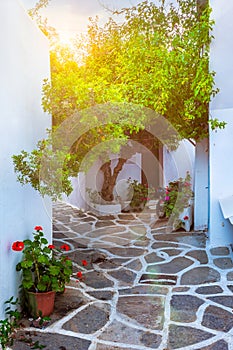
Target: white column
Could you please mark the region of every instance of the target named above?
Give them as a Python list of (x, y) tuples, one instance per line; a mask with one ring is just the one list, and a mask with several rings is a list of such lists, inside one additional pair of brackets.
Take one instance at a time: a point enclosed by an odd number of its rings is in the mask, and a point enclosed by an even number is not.
[(201, 230), (206, 230), (208, 227), (208, 180), (209, 174), (208, 168), (209, 166), (208, 139), (204, 139), (197, 143), (195, 152), (194, 183), (194, 199), (195, 197), (194, 206), (194, 230), (198, 231)]

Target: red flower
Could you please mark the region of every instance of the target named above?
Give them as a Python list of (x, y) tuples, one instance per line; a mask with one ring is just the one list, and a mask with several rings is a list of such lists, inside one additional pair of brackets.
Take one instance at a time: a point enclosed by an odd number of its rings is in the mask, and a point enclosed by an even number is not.
[(50, 244), (49, 246), (48, 244), (48, 248), (52, 250), (53, 249), (55, 249), (55, 245)]
[(183, 216), (185, 217), (182, 219), (187, 220), (190, 218), (188, 216)]
[(40, 226), (35, 226), (34, 230), (37, 231), (42, 231), (44, 229)]
[(82, 260), (82, 264), (83, 266), (87, 266), (88, 264), (89, 263), (85, 260)]
[(66, 244), (62, 244), (64, 245), (60, 246), (60, 249), (62, 249), (66, 251), (69, 251), (70, 250), (70, 246)]
[(78, 271), (76, 275), (77, 275), (78, 278), (82, 278), (83, 276), (82, 277), (82, 272), (80, 271)]
[(15, 241), (12, 245), (12, 250), (17, 251), (22, 251), (24, 248), (24, 243), (21, 241)]

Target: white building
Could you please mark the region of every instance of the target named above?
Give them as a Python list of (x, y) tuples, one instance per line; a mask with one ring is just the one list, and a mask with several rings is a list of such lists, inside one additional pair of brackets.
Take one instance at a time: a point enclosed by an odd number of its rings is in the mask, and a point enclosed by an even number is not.
[(0, 162), (1, 166), (0, 179), (1, 186), (0, 191), (0, 221), (1, 225), (0, 234), (0, 319), (4, 317), (4, 302), (12, 296), (17, 296), (19, 276), (15, 269), (15, 265), (21, 258), (21, 253), (12, 251), (11, 246), (14, 241), (28, 238), (36, 225), (41, 225), (50, 240), (51, 236), (51, 207), (50, 202), (44, 200), (29, 186), (22, 187), (16, 180), (16, 176), (13, 169), (12, 155), (20, 153), (23, 149), (29, 151), (35, 148), (37, 141), (45, 135), (45, 129), (50, 126), (50, 117), (44, 114), (41, 107), (41, 95), (43, 78), (49, 78), (49, 53), (47, 40), (29, 17), (19, 0), (0, 1), (0, 45), (1, 49), (0, 62), (0, 74), (1, 78), (0, 87), (1, 131), (0, 143), (1, 147)]
[(212, 16), (215, 21), (213, 36), (214, 34), (214, 39), (212, 43), (210, 68), (216, 72), (215, 82), (220, 91), (213, 100), (210, 106), (210, 117), (219, 119), (227, 122), (225, 129), (214, 132), (210, 132), (209, 153), (209, 230), (210, 244), (217, 246), (227, 244), (233, 244), (233, 227), (229, 220), (224, 218), (222, 210), (220, 206), (219, 200), (228, 198), (229, 202), (224, 204), (224, 209), (228, 211), (229, 215), (233, 215), (233, 189), (233, 165), (232, 161), (233, 149), (233, 66), (233, 23), (232, 19), (233, 7), (233, 1), (226, 1), (210, 0), (210, 5), (213, 9)]

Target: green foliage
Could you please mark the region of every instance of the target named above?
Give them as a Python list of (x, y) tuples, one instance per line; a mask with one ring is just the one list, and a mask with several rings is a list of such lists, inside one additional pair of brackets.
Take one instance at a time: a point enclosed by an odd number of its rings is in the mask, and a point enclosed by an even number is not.
[[(18, 299), (13, 297), (5, 302), (6, 306), (5, 311), (6, 318), (4, 320), (0, 320), (0, 343), (2, 350), (5, 350), (9, 346), (13, 346), (16, 338), (16, 332), (21, 326), (20, 322), (22, 318), (22, 314), (18, 309)], [(27, 334), (23, 339), (22, 337), (18, 340), (29, 344), (31, 349), (42, 349), (46, 347), (46, 346), (39, 343), (39, 341), (33, 342), (31, 337)], [(39, 319), (39, 323), (41, 326), (44, 322), (50, 319), (47, 317), (42, 317)]]
[(167, 188), (166, 189), (163, 208), (165, 215), (167, 218), (171, 216), (175, 219), (177, 219), (179, 215), (184, 209), (186, 207), (190, 204), (190, 199), (192, 199), (193, 195), (193, 193), (191, 187), (191, 177), (188, 171), (187, 174), (185, 178), (180, 178), (176, 181), (170, 182)]
[(130, 177), (127, 182), (129, 186), (128, 189), (128, 197), (131, 199), (130, 203), (130, 207), (134, 210), (139, 210), (143, 209), (148, 200), (152, 199), (151, 198), (155, 193), (155, 189), (146, 185), (144, 185), (140, 183), (136, 180), (132, 180)]
[[(219, 91), (214, 86), (214, 72), (209, 72), (209, 47), (211, 40), (210, 33), (214, 23), (210, 18), (211, 8), (207, 6), (198, 12), (196, 0), (176, 0), (176, 6), (168, 6), (167, 1), (160, 1), (159, 6), (146, 0), (137, 5), (115, 13), (115, 16), (124, 16), (123, 24), (118, 24), (112, 17), (103, 28), (99, 26), (97, 20), (91, 20), (88, 30), (86, 53), (81, 66), (71, 61), (60, 63), (58, 55), (53, 51), (52, 58), (52, 82), (45, 81), (43, 103), (45, 110), (53, 114), (55, 122), (59, 123), (70, 115), (74, 110), (109, 101), (114, 102), (132, 102), (152, 109), (164, 116), (173, 124), (183, 138), (200, 139), (208, 135), (208, 107), (210, 100)], [(212, 124), (213, 128), (219, 127), (218, 123)]]
[[(73, 50), (57, 45), (51, 50), (51, 81), (45, 80), (43, 86), (43, 97), (42, 102), (44, 110), (53, 116), (53, 126), (58, 126), (70, 119), (76, 111), (85, 111), (78, 123), (81, 129), (86, 125), (90, 126), (89, 130), (85, 129), (74, 142), (71, 150), (63, 150), (55, 156), (49, 153), (59, 148), (47, 148), (48, 156), (46, 165), (49, 169), (41, 184), (39, 179), (41, 172), (39, 159), (44, 145), (38, 144), (38, 149), (29, 153), (24, 151), (18, 156), (14, 157), (15, 169), (18, 174), (18, 179), (22, 184), (29, 183), (43, 195), (47, 194), (56, 199), (63, 192), (69, 194), (71, 190), (69, 176), (77, 174), (80, 165), (90, 150), (89, 161), (93, 163), (98, 154), (96, 144), (104, 159), (111, 153), (120, 153), (129, 139), (145, 127), (145, 115), (129, 109), (122, 113), (121, 118), (101, 123), (96, 127), (95, 120), (105, 120), (101, 115), (95, 114), (95, 105), (109, 105), (109, 115), (113, 105), (135, 105), (149, 108), (167, 119), (178, 130), (179, 137), (198, 141), (208, 135), (209, 123), (212, 129), (223, 128), (226, 124), (215, 119), (208, 121), (209, 103), (218, 91), (214, 82), (215, 73), (209, 70), (209, 48), (212, 37), (211, 32), (214, 23), (210, 18), (211, 10), (209, 6), (197, 7), (197, 0), (177, 0), (173, 6), (166, 0), (160, 0), (157, 5), (148, 1), (142, 1), (137, 5), (114, 13), (104, 27), (100, 26), (97, 19), (90, 21), (86, 38), (76, 44)], [(80, 47), (84, 49), (81, 65), (73, 51), (80, 52)], [(36, 9), (37, 14), (40, 7), (47, 4), (47, 0), (41, 0)], [(64, 161), (64, 165), (57, 167), (57, 159)], [(115, 16), (123, 18), (120, 22), (115, 20)], [(55, 162), (51, 170), (49, 166)], [(73, 160), (69, 159), (75, 154)], [(118, 141), (112, 142), (113, 138)], [(69, 154), (67, 159), (65, 153)]]
[(92, 190), (91, 188), (86, 188), (86, 193), (88, 194), (89, 200), (92, 202), (90, 203), (97, 204), (103, 204), (104, 202), (101, 195), (101, 192), (96, 190)]
[(54, 248), (56, 247), (49, 248), (47, 239), (44, 238), (43, 232), (39, 230), (33, 233), (34, 237), (33, 241), (29, 239), (23, 241), (24, 245), (23, 256), (22, 261), (16, 265), (16, 271), (22, 271), (22, 286), (25, 290), (35, 292), (42, 292), (53, 291), (60, 292), (64, 290), (65, 284), (70, 281), (70, 277), (72, 273), (72, 261), (62, 254), (60, 250)]
[[(87, 171), (94, 162), (101, 156), (102, 160), (109, 161), (109, 156), (113, 153), (120, 153), (122, 149), (126, 157), (126, 147), (128, 139), (139, 132), (143, 128), (142, 121), (146, 121), (150, 118), (150, 114), (148, 110), (132, 104), (107, 104), (87, 108), (81, 111), (76, 115), (67, 119), (61, 126), (56, 127), (48, 133), (48, 139), (39, 141), (36, 148), (30, 152), (23, 151), (17, 155), (13, 155), (14, 170), (17, 174), (17, 179), (22, 185), (29, 184), (43, 196), (48, 195), (54, 200), (60, 199), (62, 193), (69, 195), (72, 190), (70, 179), (71, 176), (77, 176), (79, 171)], [(128, 145), (128, 151), (133, 148)], [(103, 121), (101, 124), (101, 117)], [(80, 163), (82, 167), (80, 170)]]
[(9, 346), (13, 345), (14, 341), (15, 333), (16, 330), (19, 326), (19, 320), (21, 319), (21, 315), (19, 311), (15, 308), (12, 309), (12, 306), (14, 306), (18, 304), (18, 299), (14, 300), (14, 298), (12, 297), (4, 303), (8, 306), (6, 306), (5, 313), (6, 317), (4, 320), (0, 320), (0, 344), (3, 350), (5, 350), (7, 346)]
[[(209, 71), (209, 49), (211, 38), (210, 33), (214, 23), (210, 18), (211, 8), (207, 6), (198, 12), (196, 0), (176, 0), (176, 6), (168, 6), (167, 1), (160, 1), (159, 5), (144, 0), (136, 6), (114, 13), (117, 17), (121, 15), (124, 19), (123, 24), (118, 24), (112, 17), (103, 28), (98, 25), (98, 20), (91, 20), (88, 29), (86, 52), (82, 65), (69, 60), (64, 62), (58, 52), (52, 52), (52, 82), (45, 81), (44, 88), (43, 105), (46, 111), (52, 113), (56, 125), (60, 123), (77, 109), (79, 110), (95, 104), (110, 102), (130, 102), (151, 108), (167, 118), (178, 131), (182, 138), (190, 138), (198, 140), (208, 135), (208, 106), (211, 99), (219, 91), (214, 86), (214, 72)], [(222, 124), (210, 123), (213, 128), (222, 127)]]
[(28, 11), (29, 17), (30, 15), (32, 19), (35, 20), (38, 26), (45, 36), (49, 38), (51, 43), (54, 42), (56, 42), (58, 38), (58, 35), (54, 27), (49, 26), (47, 18), (43, 18), (40, 14), (40, 10), (49, 5), (50, 0), (38, 0), (38, 1), (33, 8), (32, 8)]
[(74, 171), (77, 167), (77, 162), (73, 155), (68, 152), (67, 148), (59, 149), (52, 149), (52, 141), (50, 137), (46, 140), (44, 139), (38, 142), (36, 149), (32, 150), (32, 152), (21, 151), (20, 154), (12, 156), (14, 165), (14, 169), (17, 175), (17, 180), (23, 185), (29, 184), (43, 196), (47, 195), (51, 197), (54, 201), (61, 197), (61, 193), (71, 194), (72, 188), (69, 178), (73, 173), (78, 174)]

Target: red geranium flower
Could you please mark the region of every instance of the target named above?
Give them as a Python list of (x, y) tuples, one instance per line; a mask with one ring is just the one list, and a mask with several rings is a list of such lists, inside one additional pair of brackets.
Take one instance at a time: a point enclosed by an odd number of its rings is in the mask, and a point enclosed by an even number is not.
[(89, 263), (85, 260), (82, 260), (82, 264), (83, 266), (87, 266), (88, 264)]
[(37, 231), (42, 231), (44, 229), (40, 226), (35, 226), (34, 230)]
[(78, 271), (76, 275), (77, 275), (78, 278), (82, 278), (82, 272), (80, 271)]
[(49, 247), (48, 248), (52, 250), (53, 249), (55, 249), (55, 245), (51, 244), (47, 246)]
[(187, 220), (190, 218), (188, 216), (183, 216), (185, 217), (182, 219)]
[(12, 250), (17, 251), (22, 251), (24, 248), (24, 243), (21, 241), (15, 241), (12, 245)]
[(60, 246), (60, 249), (62, 249), (66, 251), (69, 251), (70, 250), (70, 246), (67, 244), (62, 244), (64, 245)]

